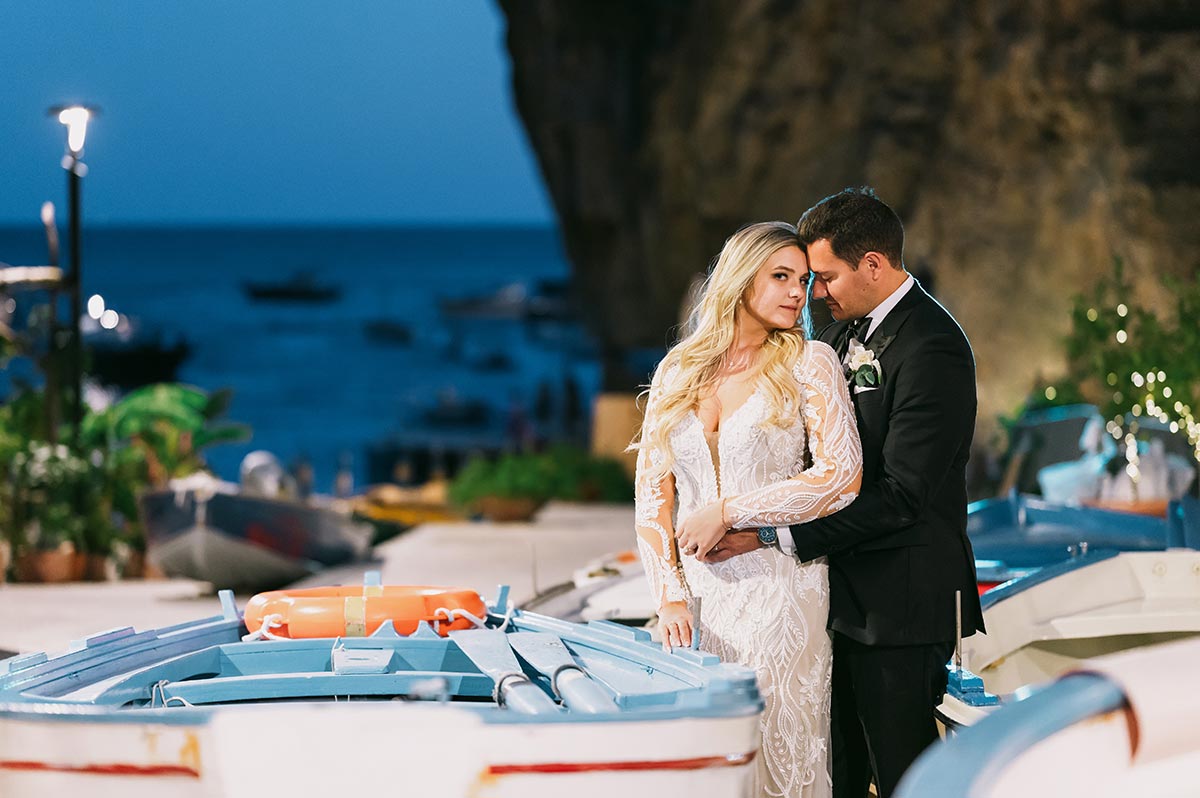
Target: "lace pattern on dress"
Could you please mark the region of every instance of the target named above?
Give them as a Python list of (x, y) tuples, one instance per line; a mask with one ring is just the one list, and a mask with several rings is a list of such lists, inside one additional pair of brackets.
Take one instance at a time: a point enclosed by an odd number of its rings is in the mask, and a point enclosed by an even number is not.
[[(831, 643), (826, 630), (829, 590), (827, 568), (823, 559), (801, 564), (772, 546), (709, 565), (684, 556), (685, 583), (704, 602), (700, 620), (700, 645), (705, 650), (755, 669), (765, 706), (761, 722), (762, 755), (756, 759), (757, 795), (796, 798), (824, 798), (832, 793), (828, 772), (829, 706), (831, 691)], [(664, 531), (674, 528), (661, 508), (676, 500), (680, 521), (718, 498), (718, 486), (731, 497), (726, 510), (742, 525), (774, 525), (803, 522), (830, 512), (854, 498), (848, 487), (861, 467), (861, 451), (847, 389), (834, 351), (821, 342), (809, 342), (793, 372), (801, 387), (803, 423), (784, 427), (762, 424), (769, 411), (764, 395), (757, 391), (720, 425), (715, 463), (698, 416), (690, 413), (667, 435), (672, 455), (675, 496), (665, 497), (639, 479), (638, 488), (639, 549), (657, 529), (646, 525), (668, 519)], [(651, 587), (668, 578), (664, 563), (655, 564), (641, 549)], [(805, 450), (811, 451), (812, 467), (805, 469)], [(649, 406), (646, 424), (656, 422)]]
[(805, 348), (808, 355), (792, 371), (802, 387), (805, 425), (809, 435), (808, 444), (813, 460), (809, 468), (790, 478), (767, 483), (754, 490), (730, 497), (726, 504), (727, 519), (734, 529), (785, 525), (824, 516), (848, 505), (858, 495), (849, 488), (862, 462), (861, 446), (842, 368), (831, 348), (810, 344)]

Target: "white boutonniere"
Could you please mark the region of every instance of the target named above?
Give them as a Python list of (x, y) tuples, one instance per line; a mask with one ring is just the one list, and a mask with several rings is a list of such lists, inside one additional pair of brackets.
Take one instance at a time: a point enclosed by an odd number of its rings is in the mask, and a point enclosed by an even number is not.
[(854, 388), (875, 388), (881, 384), (882, 369), (875, 352), (865, 346), (855, 339), (851, 339), (843, 363), (847, 379)]

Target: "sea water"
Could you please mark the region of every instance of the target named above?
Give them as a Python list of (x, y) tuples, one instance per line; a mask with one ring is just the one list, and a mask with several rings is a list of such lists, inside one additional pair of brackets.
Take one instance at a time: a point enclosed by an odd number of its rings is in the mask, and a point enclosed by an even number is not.
[[(561, 409), (564, 396), (574, 388), (584, 409), (599, 385), (599, 368), (580, 325), (560, 324), (551, 334), (514, 319), (453, 317), (440, 309), (438, 300), (486, 296), (515, 283), (534, 289), (543, 281), (567, 281), (570, 272), (555, 228), (470, 227), (420, 228), (305, 228), (85, 229), (81, 248), (84, 304), (92, 294), (102, 295), (105, 305), (161, 333), (167, 343), (181, 336), (192, 348), (176, 377), (204, 389), (232, 388), (234, 397), (226, 418), (253, 427), (251, 442), (212, 448), (206, 458), (222, 477), (236, 479), (241, 457), (255, 449), (271, 450), (285, 466), (303, 457), (314, 467), (317, 490), (331, 491), (340, 460), (348, 460), (359, 485), (366, 477), (366, 447), (395, 435), (431, 434), (423, 414), (441, 398), (484, 401), (493, 419), (481, 433), (501, 437), (514, 417), (545, 413), (546, 397)], [(340, 298), (326, 303), (254, 301), (245, 292), (244, 282), (284, 282), (299, 271), (341, 290)], [(46, 244), (40, 230), (0, 228), (0, 262), (26, 265), (46, 262)], [(402, 324), (412, 330), (409, 344), (370, 340), (364, 326), (375, 319)]]

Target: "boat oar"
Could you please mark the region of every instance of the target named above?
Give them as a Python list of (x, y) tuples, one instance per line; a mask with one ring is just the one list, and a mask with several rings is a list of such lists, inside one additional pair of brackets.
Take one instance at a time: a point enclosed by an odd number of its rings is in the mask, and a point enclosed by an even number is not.
[(603, 687), (592, 681), (576, 662), (558, 636), (541, 632), (516, 632), (508, 635), (510, 646), (535, 669), (550, 679), (554, 691), (570, 710), (589, 714), (620, 711), (612, 697)]
[(523, 672), (507, 640), (508, 635), (504, 631), (489, 629), (451, 630), (450, 638), (481, 672), (493, 679), (495, 683), (494, 697), (497, 703), (521, 714), (552, 714), (560, 711), (554, 701)]

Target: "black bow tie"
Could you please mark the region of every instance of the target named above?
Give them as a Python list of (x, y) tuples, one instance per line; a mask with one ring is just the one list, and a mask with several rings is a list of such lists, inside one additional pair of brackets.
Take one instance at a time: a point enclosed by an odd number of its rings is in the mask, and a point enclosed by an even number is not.
[(840, 335), (835, 341), (835, 347), (839, 356), (845, 357), (849, 347), (849, 342), (852, 338), (859, 341), (859, 343), (863, 343), (862, 336), (870, 325), (870, 317), (855, 319), (849, 322)]
[(864, 317), (850, 321), (848, 328), (848, 338), (853, 338), (861, 343), (865, 343), (866, 334), (871, 324), (871, 317)]

